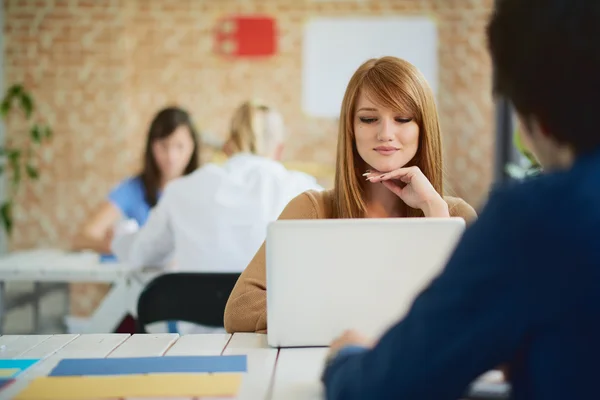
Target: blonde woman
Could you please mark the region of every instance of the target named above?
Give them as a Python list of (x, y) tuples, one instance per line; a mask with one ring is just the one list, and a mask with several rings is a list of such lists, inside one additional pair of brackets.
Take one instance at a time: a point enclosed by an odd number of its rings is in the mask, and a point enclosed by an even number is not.
[[(289, 203), (279, 218), (284, 219), (369, 218), (416, 217), (440, 217), (459, 216), (469, 222), (476, 218), (474, 209), (461, 199), (443, 196), (442, 145), (437, 112), (432, 92), (422, 74), (410, 63), (393, 56), (366, 61), (355, 73), (348, 84), (341, 109), (338, 139), (335, 186), (331, 191), (303, 193)], [(229, 298), (224, 317), (227, 332), (267, 332), (266, 306), (265, 248), (264, 243), (241, 276)]]
[(118, 258), (133, 266), (160, 265), (172, 259), (177, 270), (198, 271), (240, 272), (246, 267), (266, 236), (266, 227), (269, 221), (275, 220), (289, 201), (306, 190), (322, 190), (313, 177), (300, 172), (289, 171), (278, 161), (282, 154), (284, 139), (284, 127), (281, 115), (275, 110), (266, 105), (247, 101), (237, 109), (233, 116), (229, 136), (223, 148), (229, 157), (224, 165), (207, 164), (190, 175), (174, 181), (167, 186), (162, 197), (143, 228), (137, 232), (117, 236), (111, 246)]
[(152, 211), (147, 222), (139, 231), (115, 236), (111, 247), (117, 258), (135, 267), (141, 266), (172, 265), (179, 271), (214, 272), (242, 272), (264, 240), (268, 223), (276, 219), (290, 200), (307, 190), (322, 190), (314, 178), (306, 174), (287, 170), (279, 161), (282, 154), (285, 136), (283, 120), (280, 114), (269, 106), (255, 102), (245, 102), (234, 112), (228, 139), (223, 147), (229, 158), (225, 165), (207, 164), (190, 175), (174, 181), (167, 186), (158, 204)]

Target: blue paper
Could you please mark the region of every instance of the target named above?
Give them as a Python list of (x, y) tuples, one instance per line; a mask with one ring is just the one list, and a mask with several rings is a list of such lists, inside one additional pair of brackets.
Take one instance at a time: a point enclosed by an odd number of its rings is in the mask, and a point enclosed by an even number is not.
[(19, 369), (22, 371), (30, 367), (34, 364), (40, 360), (36, 359), (0, 359), (0, 369)]
[(156, 357), (124, 358), (69, 359), (62, 359), (48, 376), (77, 376), (145, 374), (154, 373), (207, 373), (230, 372), (247, 372), (247, 359), (245, 355), (232, 355), (230, 356), (178, 356)]

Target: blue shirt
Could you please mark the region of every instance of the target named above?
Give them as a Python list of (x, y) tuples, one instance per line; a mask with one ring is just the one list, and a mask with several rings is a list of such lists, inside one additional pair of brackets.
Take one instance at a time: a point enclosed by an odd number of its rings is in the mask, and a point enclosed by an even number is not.
[[(145, 194), (144, 185), (140, 177), (134, 177), (125, 180), (112, 190), (107, 199), (118, 208), (126, 219), (134, 219), (140, 227), (145, 224), (148, 218), (151, 208), (145, 198)], [(113, 255), (101, 255), (101, 262), (112, 262), (117, 261)]]
[(124, 216), (128, 219), (135, 219), (140, 226), (144, 225), (149, 215), (151, 208), (145, 198), (145, 192), (144, 185), (140, 177), (134, 177), (126, 180), (121, 183), (115, 188), (111, 192), (108, 197), (109, 201), (119, 208)]
[(390, 329), (373, 350), (358, 351), (354, 348), (342, 351), (330, 362), (323, 375), (327, 399), (458, 399), (481, 373), (508, 364), (513, 400), (553, 400), (598, 398), (598, 365), (600, 361), (600, 228), (600, 151), (580, 158), (570, 170), (547, 174), (494, 192), (476, 223), (468, 228), (443, 273), (419, 295), (405, 319)]

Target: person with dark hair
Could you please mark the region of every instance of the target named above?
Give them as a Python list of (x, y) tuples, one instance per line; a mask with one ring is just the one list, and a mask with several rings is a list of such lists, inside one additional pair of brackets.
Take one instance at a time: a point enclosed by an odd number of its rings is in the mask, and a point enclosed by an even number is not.
[(125, 227), (117, 230), (112, 242), (112, 250), (118, 259), (134, 268), (148, 265), (166, 267), (171, 266), (180, 271), (215, 272), (242, 272), (264, 239), (268, 223), (276, 219), (289, 200), (306, 190), (323, 190), (314, 177), (301, 172), (288, 170), (280, 161), (285, 141), (286, 131), (282, 115), (271, 106), (255, 101), (246, 101), (233, 112), (228, 138), (223, 145), (223, 151), (229, 158), (222, 166), (210, 162), (188, 176), (173, 181), (167, 186), (159, 203), (152, 211), (146, 225), (138, 230)]
[[(266, 237), (268, 223), (275, 220), (289, 201), (306, 190), (322, 191), (321, 187), (313, 176), (297, 171), (289, 170), (280, 162), (286, 138), (286, 129), (282, 115), (274, 107), (258, 101), (246, 101), (234, 110), (228, 136), (222, 148), (228, 159), (223, 165), (208, 163), (190, 175), (173, 181), (166, 188), (158, 204), (151, 212), (146, 225), (137, 231), (126, 227), (117, 230), (112, 243), (112, 249), (118, 260), (134, 268), (151, 265), (180, 271), (211, 272), (240, 272), (244, 270)], [(177, 323), (177, 331), (203, 332), (215, 330), (211, 328)]]
[(597, 373), (600, 356), (600, 253), (596, 234), (600, 229), (600, 134), (597, 121), (600, 87), (600, 0), (499, 0), (487, 31), (495, 75), (495, 92), (513, 104), (519, 116), (524, 142), (544, 167), (540, 176), (494, 190), (479, 218), (465, 233), (443, 272), (417, 297), (407, 315), (374, 343), (356, 332), (348, 331), (332, 343), (322, 378), (328, 399), (459, 399), (478, 375), (499, 366), (507, 366), (513, 400), (598, 399)]
[(143, 169), (137, 176), (127, 179), (112, 190), (108, 197), (85, 223), (73, 242), (75, 250), (92, 250), (101, 254), (103, 262), (113, 260), (110, 247), (116, 224), (123, 219), (133, 221), (140, 226), (145, 224), (150, 211), (156, 204), (166, 184), (174, 179), (191, 173), (197, 169), (199, 164), (199, 137), (189, 114), (183, 109), (176, 107), (169, 107), (158, 112), (153, 119), (148, 133), (143, 162)]

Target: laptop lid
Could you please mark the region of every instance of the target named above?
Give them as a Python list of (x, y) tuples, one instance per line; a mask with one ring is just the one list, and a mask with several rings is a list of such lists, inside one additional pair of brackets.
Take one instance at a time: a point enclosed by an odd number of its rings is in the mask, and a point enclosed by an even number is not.
[(443, 268), (465, 229), (463, 218), (390, 218), (379, 219), (278, 220), (268, 225), (266, 247), (268, 344), (275, 347), (326, 346), (346, 329), (355, 329), (375, 339), (405, 315), (415, 298)]

